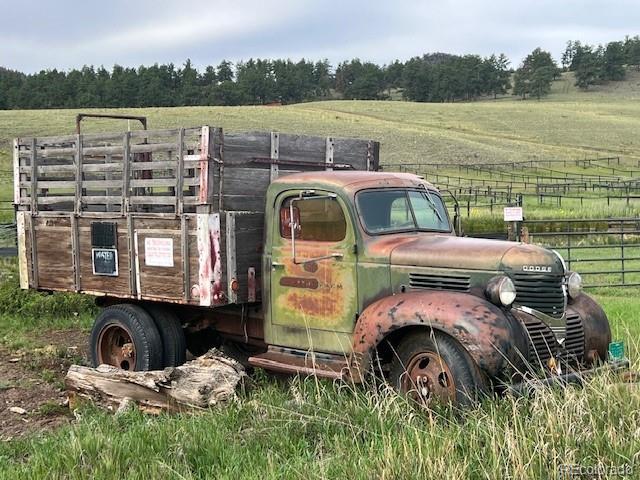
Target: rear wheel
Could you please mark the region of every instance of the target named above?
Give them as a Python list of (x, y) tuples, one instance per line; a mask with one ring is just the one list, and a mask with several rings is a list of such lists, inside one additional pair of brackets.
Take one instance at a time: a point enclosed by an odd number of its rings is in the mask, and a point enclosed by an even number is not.
[(97, 366), (101, 364), (106, 364), (127, 370), (152, 370), (162, 368), (162, 341), (157, 328), (153, 320), (146, 311), (136, 305), (126, 304), (109, 306), (101, 312), (96, 319), (91, 334), (90, 343), (93, 365)]
[(409, 334), (401, 340), (393, 357), (389, 378), (395, 388), (422, 405), (428, 405), (434, 402), (459, 406), (466, 406), (475, 403), (486, 387), (485, 383), (474, 362), (464, 348), (453, 338), (445, 334), (438, 332), (431, 334), (426, 331), (420, 331)]
[(249, 357), (266, 352), (264, 347), (230, 340), (225, 340), (222, 344), (220, 348), (221, 351), (241, 364), (246, 369), (250, 369), (252, 368), (249, 362)]
[(149, 304), (151, 305), (145, 305), (145, 309), (149, 312), (155, 323), (161, 336), (163, 347), (163, 367), (173, 367), (181, 365), (186, 361), (186, 341), (183, 329), (177, 316), (171, 311), (160, 305)]

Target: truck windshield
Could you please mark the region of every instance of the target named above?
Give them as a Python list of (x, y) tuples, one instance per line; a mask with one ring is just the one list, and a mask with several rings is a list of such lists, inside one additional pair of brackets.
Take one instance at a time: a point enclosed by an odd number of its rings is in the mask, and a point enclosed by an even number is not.
[(359, 192), (356, 197), (357, 208), (363, 224), (368, 233), (375, 234), (403, 231), (429, 231), (450, 232), (451, 228), (445, 207), (440, 196), (434, 192), (422, 190), (393, 189), (395, 190), (371, 190)]

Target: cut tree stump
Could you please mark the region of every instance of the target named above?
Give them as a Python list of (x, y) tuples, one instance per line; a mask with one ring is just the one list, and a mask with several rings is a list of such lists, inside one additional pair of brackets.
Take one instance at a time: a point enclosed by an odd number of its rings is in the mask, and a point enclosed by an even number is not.
[(126, 409), (129, 405), (136, 404), (143, 411), (156, 414), (164, 411), (173, 412), (203, 409), (235, 398), (237, 389), (245, 385), (247, 376), (242, 365), (214, 348), (204, 355), (177, 367), (173, 367), (155, 371), (128, 371), (107, 365), (101, 365), (96, 368), (72, 365), (66, 376), (65, 382), (69, 395), (71, 408), (82, 398), (90, 399), (97, 405), (112, 411)]

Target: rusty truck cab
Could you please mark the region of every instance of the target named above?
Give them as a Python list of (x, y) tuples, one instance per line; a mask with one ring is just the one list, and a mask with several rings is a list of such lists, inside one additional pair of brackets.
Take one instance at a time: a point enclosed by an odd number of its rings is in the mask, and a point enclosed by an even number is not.
[[(373, 301), (392, 294), (390, 279), (389, 252), (398, 242), (392, 237), (382, 238), (369, 236), (357, 209), (356, 194), (363, 191), (430, 190), (432, 195), (439, 195), (431, 185), (413, 175), (359, 172), (309, 172), (282, 177), (273, 183), (267, 193), (267, 210), (265, 222), (267, 226), (263, 271), (272, 273), (263, 277), (263, 292), (271, 292), (265, 308), (265, 343), (342, 354), (351, 354), (352, 335), (358, 315)], [(445, 209), (446, 232), (452, 232)]]

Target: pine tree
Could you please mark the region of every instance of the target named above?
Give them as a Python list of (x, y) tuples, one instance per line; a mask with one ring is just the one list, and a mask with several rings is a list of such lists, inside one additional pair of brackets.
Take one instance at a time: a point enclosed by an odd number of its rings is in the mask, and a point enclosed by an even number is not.
[(601, 63), (598, 57), (598, 53), (593, 51), (592, 47), (588, 45), (578, 45), (575, 50), (572, 62), (571, 67), (575, 74), (575, 85), (580, 88), (586, 90), (591, 85), (597, 83), (600, 77), (600, 67)]
[(552, 83), (557, 74), (558, 70), (557, 66), (550, 53), (539, 48), (537, 48), (527, 56), (517, 71), (514, 80), (514, 88), (513, 95), (520, 95), (524, 100), (529, 93), (539, 99), (543, 96), (547, 95), (550, 91)]
[(621, 42), (611, 42), (606, 45), (602, 59), (602, 76), (603, 80), (618, 81), (625, 79), (625, 68), (624, 66), (626, 61), (624, 44)]

